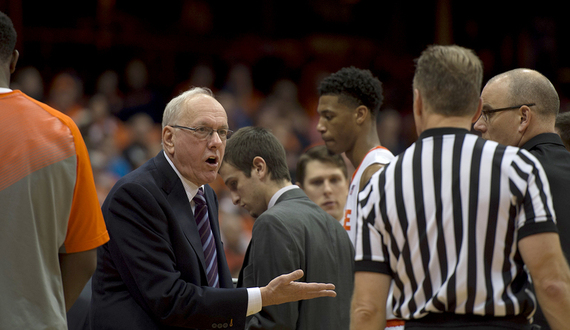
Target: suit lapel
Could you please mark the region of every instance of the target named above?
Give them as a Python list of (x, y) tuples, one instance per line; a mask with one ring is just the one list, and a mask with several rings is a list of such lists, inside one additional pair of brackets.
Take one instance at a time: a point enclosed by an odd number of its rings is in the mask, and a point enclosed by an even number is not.
[[(184, 189), (182, 182), (170, 165), (166, 159), (162, 150), (155, 159), (155, 163), (158, 170), (158, 176), (157, 180), (162, 183), (162, 188), (168, 195), (167, 199), (172, 208), (172, 210), (178, 223), (201, 263), (203, 269), (206, 269), (202, 244), (199, 236), (197, 227), (189, 200)], [(206, 277), (204, 270), (203, 277)]]
[(251, 241), (250, 241), (247, 248), (244, 258), (243, 264), (240, 270), (238, 278), (237, 287), (243, 287), (243, 273), (244, 269), (249, 263), (249, 257), (251, 245)]

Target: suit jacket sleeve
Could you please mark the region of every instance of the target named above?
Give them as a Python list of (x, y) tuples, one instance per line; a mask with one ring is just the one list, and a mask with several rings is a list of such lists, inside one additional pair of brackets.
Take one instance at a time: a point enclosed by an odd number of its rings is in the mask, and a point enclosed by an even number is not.
[[(247, 292), (243, 289), (220, 289), (202, 286), (198, 266), (192, 267), (193, 252), (189, 253), (188, 260), (184, 260), (175, 252), (183, 240), (173, 238), (173, 233), (180, 232), (179, 225), (163, 193), (159, 187), (133, 182), (128, 182), (119, 187), (104, 205), (104, 212), (111, 239), (109, 243), (109, 251), (120, 275), (133, 299), (157, 322), (165, 325), (198, 328), (211, 328), (212, 324), (231, 323), (235, 327), (244, 324), (247, 305)], [(185, 267), (183, 272), (180, 267)]]
[[(265, 286), (275, 277), (301, 268), (303, 250), (294, 239), (289, 231), (277, 217), (261, 215), (256, 221), (253, 229), (251, 245), (249, 249), (249, 256), (243, 271), (243, 283), (245, 287), (260, 287)], [(293, 302), (284, 304), (264, 307), (262, 311), (249, 317), (247, 321), (246, 329), (296, 329), (296, 322), (298, 318), (299, 302)]]

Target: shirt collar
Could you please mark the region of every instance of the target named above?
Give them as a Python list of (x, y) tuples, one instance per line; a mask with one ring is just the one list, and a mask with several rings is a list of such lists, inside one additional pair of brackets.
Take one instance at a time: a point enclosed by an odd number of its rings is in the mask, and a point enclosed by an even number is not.
[(456, 127), (442, 127), (440, 128), (434, 128), (428, 129), (422, 132), (419, 137), (419, 140), (432, 136), (440, 136), (450, 134), (466, 134), (470, 133), (467, 129)]
[(560, 137), (557, 133), (542, 133), (535, 136), (526, 142), (521, 148), (526, 150), (530, 150), (537, 146), (537, 145), (545, 143), (550, 144), (557, 144), (561, 146), (565, 146), (564, 145)]
[(165, 151), (163, 151), (166, 159), (175, 172), (182, 182), (185, 191), (190, 201), (195, 197), (199, 188), (203, 188), (203, 185), (199, 187), (195, 184), (183, 177), (172, 162), (170, 158), (168, 156)]
[(285, 187), (284, 187), (277, 191), (272, 197), (269, 202), (267, 209), (269, 209), (274, 206), (277, 201), (281, 195), (290, 190), (300, 188), (296, 185), (290, 185)]

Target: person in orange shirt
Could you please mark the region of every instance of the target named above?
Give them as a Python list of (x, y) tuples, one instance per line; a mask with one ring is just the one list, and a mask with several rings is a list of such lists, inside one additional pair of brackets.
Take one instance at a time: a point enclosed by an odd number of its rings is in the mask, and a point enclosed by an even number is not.
[(19, 54), (15, 47), (17, 35), (10, 18), (0, 11), (0, 138), (3, 142), (0, 146), (0, 218), (2, 229), (0, 233), (0, 298), (0, 329), (67, 329), (66, 314), (95, 270), (96, 264), (96, 248), (107, 242), (109, 238), (99, 205), (89, 158), (85, 144), (77, 127), (71, 118), (17, 90), (9, 89), (10, 76), (15, 70)]

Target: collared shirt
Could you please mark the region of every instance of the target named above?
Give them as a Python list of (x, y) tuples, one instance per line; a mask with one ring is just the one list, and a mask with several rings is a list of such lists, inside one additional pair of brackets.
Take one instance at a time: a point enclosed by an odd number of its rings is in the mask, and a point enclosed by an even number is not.
[[(203, 186), (199, 187), (190, 181), (183, 177), (174, 165), (168, 155), (163, 151), (166, 159), (182, 182), (185, 191), (191, 204), (193, 213), (195, 208), (195, 204), (193, 200), (199, 188), (203, 188)], [(257, 313), (262, 310), (262, 302), (260, 288), (255, 287), (253, 288), (247, 288), (248, 295), (248, 299), (247, 316)]]
[(284, 187), (277, 191), (272, 197), (269, 202), (267, 209), (269, 209), (274, 206), (279, 197), (284, 193), (290, 190), (295, 189), (300, 189), (298, 186), (294, 185), (290, 185), (285, 187)]
[[(566, 202), (570, 191), (570, 153), (565, 147), (559, 135), (555, 133), (543, 133), (535, 136), (525, 143), (521, 148), (527, 150), (537, 158), (541, 163), (549, 180), (551, 193), (553, 198), (553, 204), (556, 215), (557, 223), (561, 246), (568, 261), (570, 262), (570, 203)], [(534, 316), (534, 322), (545, 329), (549, 329), (544, 313), (539, 308)]]
[(562, 248), (569, 262), (570, 262), (570, 203), (566, 202), (570, 191), (570, 151), (566, 150), (562, 141), (559, 135), (555, 133), (543, 133), (532, 138), (523, 145), (522, 149), (528, 150), (532, 154), (540, 161), (544, 169), (549, 180), (553, 203), (557, 221)]
[(183, 184), (184, 189), (190, 202), (192, 207), (192, 211), (194, 212), (195, 208), (195, 204), (193, 200), (193, 199), (197, 193), (198, 189), (201, 188), (203, 189), (203, 185), (199, 187), (195, 184), (182, 176), (178, 170), (174, 165), (169, 157), (166, 153), (167, 152), (163, 151), (164, 154), (166, 159), (173, 169), (182, 182)]

